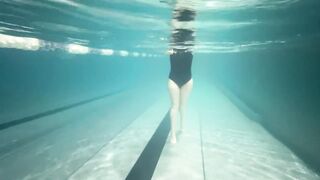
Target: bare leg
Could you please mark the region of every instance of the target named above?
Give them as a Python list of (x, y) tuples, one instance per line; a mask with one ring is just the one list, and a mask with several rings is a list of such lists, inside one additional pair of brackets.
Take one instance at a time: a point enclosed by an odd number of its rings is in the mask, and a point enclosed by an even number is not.
[(190, 79), (187, 83), (182, 86), (180, 90), (180, 102), (179, 106), (180, 116), (180, 130), (183, 131), (184, 127), (185, 115), (187, 103), (189, 95), (193, 87), (193, 79)]
[(170, 79), (169, 79), (168, 83), (168, 87), (171, 99), (170, 117), (171, 121), (171, 133), (170, 142), (173, 144), (177, 143), (176, 142), (176, 125), (179, 108), (180, 89), (179, 88), (175, 82)]

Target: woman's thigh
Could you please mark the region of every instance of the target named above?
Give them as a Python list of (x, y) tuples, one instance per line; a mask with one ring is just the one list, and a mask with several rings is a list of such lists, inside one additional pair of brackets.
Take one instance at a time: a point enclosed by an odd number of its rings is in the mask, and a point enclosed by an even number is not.
[(172, 106), (176, 106), (177, 108), (179, 106), (180, 90), (180, 89), (177, 84), (170, 79), (168, 81), (168, 87), (169, 93), (171, 98)]
[(180, 104), (181, 106), (185, 105), (192, 90), (193, 86), (193, 79), (190, 79), (187, 83), (182, 86), (180, 90)]

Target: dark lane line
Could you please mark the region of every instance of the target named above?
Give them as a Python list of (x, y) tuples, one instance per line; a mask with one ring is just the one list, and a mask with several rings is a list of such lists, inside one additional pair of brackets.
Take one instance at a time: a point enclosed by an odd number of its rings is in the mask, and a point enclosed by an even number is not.
[(128, 175), (127, 174), (126, 180), (150, 180), (152, 177), (156, 166), (160, 157), (162, 151), (167, 139), (169, 133), (170, 127), (170, 119), (169, 112), (168, 112), (158, 127), (146, 146), (133, 167), (132, 168)]
[(73, 104), (68, 105), (58, 108), (50, 110), (40, 113), (29, 116), (22, 118), (14, 120), (4, 123), (0, 124), (0, 131), (8, 128), (12, 127), (28, 122), (47, 116), (61, 112), (75, 107), (89, 103), (100, 99), (123, 92), (125, 90), (117, 90), (119, 91), (110, 92), (104, 95), (103, 95), (93, 98), (86, 100), (81, 101)]

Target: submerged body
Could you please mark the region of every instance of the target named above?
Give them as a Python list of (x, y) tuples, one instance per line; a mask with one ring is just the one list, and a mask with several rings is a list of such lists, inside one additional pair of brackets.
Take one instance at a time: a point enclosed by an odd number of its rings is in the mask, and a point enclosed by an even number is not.
[(180, 115), (180, 123), (181, 125), (180, 130), (183, 130), (187, 100), (193, 86), (193, 82), (191, 70), (193, 56), (192, 52), (193, 50), (195, 34), (194, 33), (194, 21), (196, 13), (194, 9), (194, 4), (190, 2), (188, 3), (182, 0), (177, 0), (174, 7), (173, 12), (173, 18), (171, 22), (173, 27), (172, 32), (170, 46), (171, 46), (170, 53), (170, 62), (171, 68), (168, 83), (168, 87), (171, 99), (172, 104), (170, 109), (171, 129), (171, 136), (170, 140), (174, 145), (176, 142), (176, 124), (179, 113)]
[(184, 123), (186, 107), (188, 98), (193, 86), (193, 81), (192, 77), (191, 68), (193, 56), (191, 52), (179, 51), (170, 55), (170, 60), (171, 68), (169, 76), (168, 86), (172, 104), (170, 110), (171, 127), (171, 131), (170, 142), (175, 145), (176, 141), (176, 124), (179, 113), (180, 115), (180, 132), (182, 132), (184, 128)]

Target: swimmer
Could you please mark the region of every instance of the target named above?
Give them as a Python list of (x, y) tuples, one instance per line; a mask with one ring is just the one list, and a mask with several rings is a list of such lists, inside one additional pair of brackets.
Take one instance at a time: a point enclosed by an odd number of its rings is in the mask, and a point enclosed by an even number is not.
[(169, 51), (170, 57), (170, 71), (168, 83), (168, 88), (171, 100), (170, 115), (170, 126), (171, 124), (170, 133), (170, 142), (175, 145), (177, 141), (176, 134), (176, 125), (178, 116), (180, 113), (180, 132), (183, 132), (184, 128), (187, 101), (193, 87), (193, 82), (191, 70), (193, 57), (192, 50), (194, 39), (194, 31), (192, 27), (192, 23), (195, 17), (195, 11), (191, 8), (185, 6), (185, 3), (180, 3), (177, 1), (176, 5), (173, 11), (172, 27), (173, 27), (171, 42), (172, 49)]

